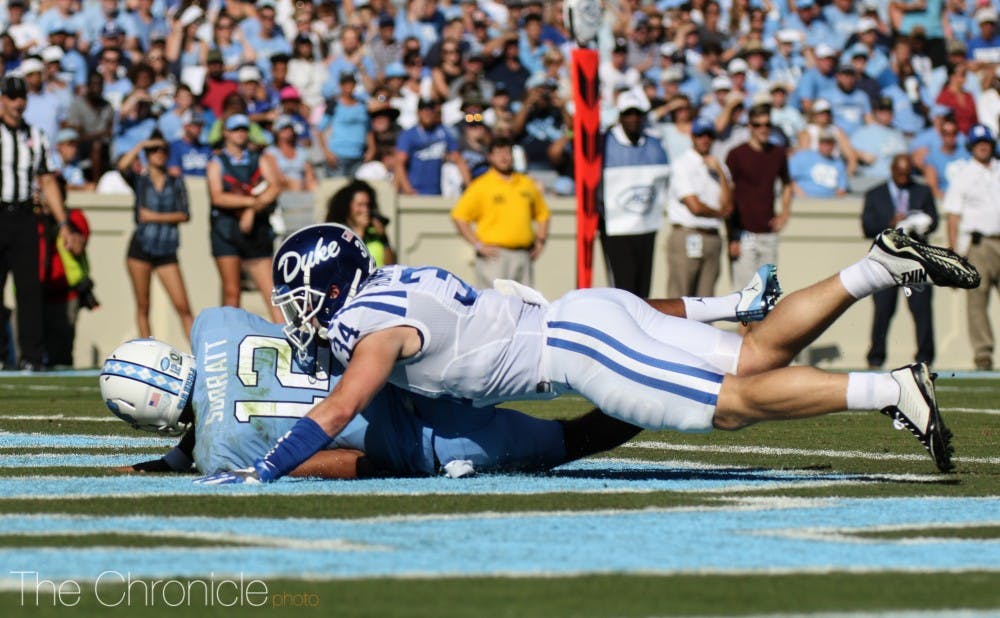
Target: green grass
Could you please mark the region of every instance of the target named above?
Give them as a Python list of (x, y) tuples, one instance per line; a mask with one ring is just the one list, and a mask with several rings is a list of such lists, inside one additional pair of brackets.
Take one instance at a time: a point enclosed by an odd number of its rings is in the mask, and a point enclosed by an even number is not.
[[(433, 514), (614, 509), (728, 508), (744, 499), (771, 496), (806, 497), (1000, 497), (1000, 427), (996, 416), (949, 412), (948, 408), (996, 408), (1000, 397), (1000, 383), (987, 380), (942, 380), (939, 400), (955, 436), (956, 473), (940, 476), (924, 451), (908, 432), (892, 431), (890, 419), (878, 414), (844, 414), (795, 422), (763, 424), (735, 433), (685, 434), (647, 431), (607, 456), (652, 461), (674, 461), (769, 470), (800, 470), (852, 474), (863, 482), (821, 487), (745, 488), (721, 494), (676, 491), (491, 495), (333, 495), (329, 496), (221, 495), (71, 499), (0, 499), (0, 514), (53, 514), (339, 518), (348, 519), (395, 514)], [(739, 615), (752, 613), (967, 608), (1000, 610), (998, 573), (901, 573), (751, 574), (747, 575), (691, 574), (668, 576), (610, 574), (575, 577), (500, 577), (310, 581), (280, 579), (266, 580), (272, 603), (260, 610), (193, 606), (191, 615), (240, 615), (245, 614), (351, 616), (541, 616)], [(72, 417), (106, 417), (93, 378), (0, 378), (0, 432), (143, 437), (122, 423), (93, 422)], [(59, 548), (89, 545), (128, 548), (168, 545), (179, 549), (203, 546), (201, 539), (120, 534), (18, 536), (0, 531), (0, 548)], [(185, 616), (182, 607), (102, 607), (85, 588), (78, 608), (22, 606), (16, 592), (0, 592), (1, 615), (28, 616), (102, 615)], [(3, 468), (4, 455), (42, 453), (130, 454), (145, 460), (155, 447), (21, 448), (6, 446), (0, 433), (0, 477), (114, 475), (108, 470), (73, 467)], [(941, 539), (983, 543), (984, 551), (997, 552), (1000, 524), (967, 527), (936, 526), (850, 533), (867, 540)], [(573, 416), (591, 408), (583, 399), (569, 399), (515, 406), (544, 418)], [(315, 595), (320, 607), (272, 607), (283, 595)], [(848, 457), (783, 451), (779, 449), (820, 450), (857, 453)], [(8, 419), (7, 415), (60, 415), (67, 417), (43, 421)], [(700, 447), (690, 450), (634, 447), (637, 442)], [(712, 452), (729, 447), (774, 448), (769, 452)]]
[[(984, 609), (1000, 607), (1000, 594), (995, 573), (945, 574), (931, 577), (901, 573), (749, 576), (689, 575), (666, 577), (616, 575), (554, 578), (382, 579), (315, 582), (287, 580), (267, 580), (263, 607), (226, 609), (218, 606), (205, 607), (203, 592), (192, 606), (199, 616), (233, 615), (348, 616), (355, 618), (405, 616), (416, 618), (487, 616), (494, 618), (550, 618), (554, 616), (595, 617), (641, 617), (653, 615), (730, 615), (823, 611), (833, 606), (845, 611), (916, 609)], [(162, 597), (146, 603), (142, 587), (133, 587), (132, 606), (105, 607), (96, 600), (92, 585), (83, 584), (80, 606), (73, 608), (94, 615), (108, 614), (175, 617), (191, 610), (163, 606)], [(20, 615), (65, 617), (68, 608), (53, 607), (50, 593), (37, 608), (32, 594), (24, 608), (17, 593), (0, 593), (0, 607), (18, 608)], [(124, 587), (101, 587), (100, 598), (110, 604), (126, 595)], [(281, 607), (297, 600), (315, 607)], [(168, 594), (168, 602), (179, 598)]]

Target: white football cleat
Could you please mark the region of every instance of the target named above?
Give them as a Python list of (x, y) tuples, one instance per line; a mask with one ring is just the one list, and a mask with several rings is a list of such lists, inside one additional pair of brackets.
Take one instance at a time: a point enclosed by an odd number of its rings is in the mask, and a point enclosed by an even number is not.
[(892, 371), (890, 375), (899, 384), (900, 396), (898, 404), (881, 409), (883, 413), (893, 418), (895, 427), (899, 429), (907, 429), (921, 442), (931, 455), (940, 471), (947, 472), (952, 469), (951, 456), (953, 449), (950, 444), (952, 433), (944, 424), (936, 403), (933, 380), (936, 376), (930, 373), (928, 366), (924, 363), (917, 363)]
[(977, 270), (963, 257), (945, 248), (928, 245), (909, 237), (898, 230), (886, 229), (876, 237), (868, 254), (869, 258), (884, 266), (892, 276), (897, 285), (908, 287), (919, 287), (929, 284), (940, 286), (972, 289), (979, 286), (980, 276)]
[(782, 291), (776, 275), (776, 267), (773, 263), (761, 266), (743, 289), (739, 291), (740, 297), (736, 307), (736, 319), (744, 323), (763, 320), (774, 307), (781, 295)]

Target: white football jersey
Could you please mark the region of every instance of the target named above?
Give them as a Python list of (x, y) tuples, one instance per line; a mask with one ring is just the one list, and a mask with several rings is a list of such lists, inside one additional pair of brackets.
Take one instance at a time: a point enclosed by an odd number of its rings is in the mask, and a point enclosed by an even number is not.
[(389, 266), (376, 271), (364, 284), (360, 292), (339, 310), (327, 328), (332, 352), (341, 363), (347, 364), (358, 341), (370, 333), (397, 326), (409, 326), (418, 330), (422, 339), (421, 351), (413, 357), (398, 362), (388, 381), (398, 387), (429, 396), (471, 400), (475, 406), (517, 399), (549, 398), (555, 395), (548, 392), (538, 393), (539, 387), (545, 308), (525, 303), (518, 297), (504, 295), (494, 290), (478, 290), (446, 270), (434, 267)]

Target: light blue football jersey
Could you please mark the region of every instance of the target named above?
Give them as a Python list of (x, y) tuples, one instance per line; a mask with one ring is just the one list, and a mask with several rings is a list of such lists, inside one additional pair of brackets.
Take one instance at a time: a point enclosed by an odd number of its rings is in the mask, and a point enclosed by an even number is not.
[[(191, 401), (195, 412), (196, 443), (193, 455), (199, 470), (206, 474), (249, 466), (266, 451), (333, 388), (341, 374), (340, 365), (329, 358), (329, 350), (319, 349), (316, 375), (309, 375), (300, 367), (279, 326), (240, 309), (224, 307), (203, 310), (193, 324), (192, 341), (197, 373)], [(478, 471), (528, 469), (544, 469), (561, 463), (564, 457), (563, 431), (559, 422), (537, 419), (514, 411), (490, 407), (474, 408), (467, 403), (421, 397), (387, 384), (372, 401), (327, 447), (362, 450), (375, 469), (397, 475), (435, 475), (441, 465), (456, 459), (471, 460)]]
[(502, 294), (492, 289), (479, 290), (469, 285), (453, 274), (441, 268), (390, 266), (378, 270), (366, 280), (362, 289), (337, 312), (328, 327), (331, 348), (336, 359), (346, 366), (358, 341), (370, 333), (398, 326), (414, 327), (420, 334), (423, 348), (414, 357), (397, 362), (389, 378), (390, 383), (413, 393), (471, 401), (477, 407), (505, 401), (552, 397), (551, 392), (536, 393), (541, 377), (545, 307), (525, 303), (518, 297)]

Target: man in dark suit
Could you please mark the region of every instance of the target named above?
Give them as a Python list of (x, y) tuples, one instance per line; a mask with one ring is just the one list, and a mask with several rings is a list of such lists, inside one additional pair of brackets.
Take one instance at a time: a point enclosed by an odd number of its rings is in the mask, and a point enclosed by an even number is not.
[[(936, 229), (938, 222), (938, 214), (932, 192), (924, 185), (915, 183), (912, 178), (912, 162), (907, 154), (895, 156), (891, 164), (891, 180), (873, 188), (865, 193), (862, 217), (863, 230), (866, 237), (873, 238), (882, 230), (892, 227), (903, 227), (911, 236), (925, 242), (928, 235)], [(880, 368), (885, 361), (887, 333), (897, 305), (899, 288), (892, 288), (873, 294), (874, 313), (869, 350), (867, 356), (868, 368)], [(917, 347), (916, 362), (933, 363), (935, 353), (934, 344), (931, 285), (920, 290), (912, 289), (907, 301), (916, 326)]]

